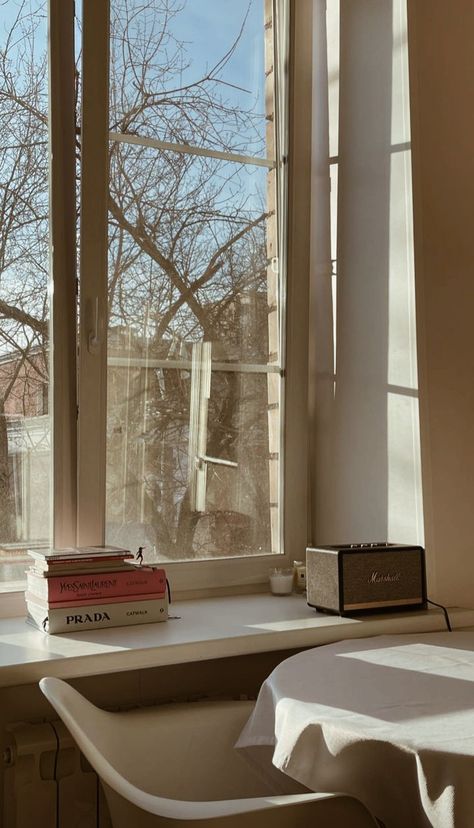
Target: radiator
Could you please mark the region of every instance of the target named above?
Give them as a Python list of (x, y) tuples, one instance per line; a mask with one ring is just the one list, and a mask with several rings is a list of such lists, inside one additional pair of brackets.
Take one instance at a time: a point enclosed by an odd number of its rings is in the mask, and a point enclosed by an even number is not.
[(38, 724), (17, 723), (7, 726), (7, 744), (4, 756), (5, 767), (4, 784), (4, 828), (111, 828), (111, 823), (97, 776), (78, 749), (69, 733), (60, 720)]

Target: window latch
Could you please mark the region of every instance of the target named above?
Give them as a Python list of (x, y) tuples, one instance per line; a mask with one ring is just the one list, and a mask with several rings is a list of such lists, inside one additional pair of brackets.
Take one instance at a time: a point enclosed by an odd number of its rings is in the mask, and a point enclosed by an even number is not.
[(94, 313), (93, 324), (93, 329), (89, 331), (88, 338), (88, 349), (89, 353), (94, 354), (98, 352), (101, 343), (99, 335), (99, 299), (98, 295), (95, 299)]
[(220, 458), (215, 458), (205, 455), (197, 455), (196, 458), (196, 464), (199, 469), (203, 468), (204, 464), (209, 464), (225, 466), (235, 468), (239, 467), (237, 462), (224, 459)]

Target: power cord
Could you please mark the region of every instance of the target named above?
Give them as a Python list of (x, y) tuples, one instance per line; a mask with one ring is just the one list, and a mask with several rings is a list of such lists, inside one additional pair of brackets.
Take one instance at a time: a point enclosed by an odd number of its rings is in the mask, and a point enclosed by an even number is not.
[(447, 628), (449, 632), (452, 632), (452, 629), (447, 609), (445, 606), (433, 601), (428, 598), (427, 599), (427, 603), (431, 604), (437, 607), (442, 609), (444, 614), (445, 619)]
[(56, 742), (56, 750), (54, 760), (53, 772), (53, 776), (56, 787), (56, 811), (55, 828), (59, 828), (60, 824), (60, 797), (58, 773), (58, 766), (60, 746), (60, 741), (59, 736), (57, 730), (53, 721), (49, 722), (49, 723), (54, 733)]

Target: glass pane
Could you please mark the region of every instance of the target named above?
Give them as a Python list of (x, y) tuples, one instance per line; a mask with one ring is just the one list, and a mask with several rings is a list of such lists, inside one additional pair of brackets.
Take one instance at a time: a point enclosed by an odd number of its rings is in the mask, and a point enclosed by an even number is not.
[(267, 207), (268, 189), (273, 186), (273, 173), (264, 168), (112, 142), (110, 171), (109, 298), (110, 313), (109, 332), (112, 342), (124, 327), (133, 329), (135, 338), (145, 339), (153, 357), (170, 360), (191, 359), (192, 344), (204, 339), (213, 342), (212, 358), (218, 362), (269, 363), (278, 361), (279, 333), (277, 306), (277, 285), (275, 213)]
[(50, 418), (48, 410), (49, 369), (48, 224), (47, 25), (47, 1), (42, 0), (6, 0), (2, 5), (0, 29), (0, 206), (0, 585), (11, 588), (24, 579), (26, 546), (48, 545), (50, 538)]
[(168, 142), (191, 145), (247, 155), (273, 157), (273, 89), (268, 80), (273, 64), (273, 43), (271, 23), (271, 2), (263, 0), (192, 0), (177, 3), (166, 0), (116, 0), (111, 6), (111, 49), (110, 128), (112, 132), (126, 133)]
[[(136, 144), (111, 138), (110, 151), (108, 387), (107, 541), (143, 547), (158, 560), (279, 552), (279, 473), (280, 427), (279, 388), (280, 333), (276, 193), (276, 167), (208, 154), (217, 151), (274, 158), (274, 98), (272, 4), (269, 0), (192, 0), (172, 4), (158, 0), (119, 0), (112, 11), (111, 98), (111, 131), (133, 133)], [(146, 144), (145, 138), (202, 147), (200, 155)]]
[[(279, 460), (279, 374), (212, 371), (209, 397), (205, 402), (196, 390), (196, 370), (145, 367), (146, 361), (131, 335), (127, 343), (124, 336), (121, 352), (128, 357), (120, 363), (109, 360), (108, 385), (109, 404), (107, 446), (107, 542), (137, 548), (145, 545), (147, 562), (270, 553), (278, 550)], [(200, 457), (191, 437), (204, 402), (205, 420), (200, 424), (207, 448), (206, 459), (201, 464), (205, 476), (203, 496), (197, 504), (195, 486)]]

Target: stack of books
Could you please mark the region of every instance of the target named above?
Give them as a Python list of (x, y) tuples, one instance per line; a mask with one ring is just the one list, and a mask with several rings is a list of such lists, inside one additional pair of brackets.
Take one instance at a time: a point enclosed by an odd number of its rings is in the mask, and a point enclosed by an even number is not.
[(28, 551), (34, 562), (27, 572), (27, 585), (26, 600), (28, 613), (27, 620), (40, 629), (53, 634), (81, 630), (164, 621), (168, 616), (167, 588), (165, 570), (150, 566), (138, 566), (129, 562), (134, 557), (129, 551), (115, 547), (85, 547), (65, 550)]

